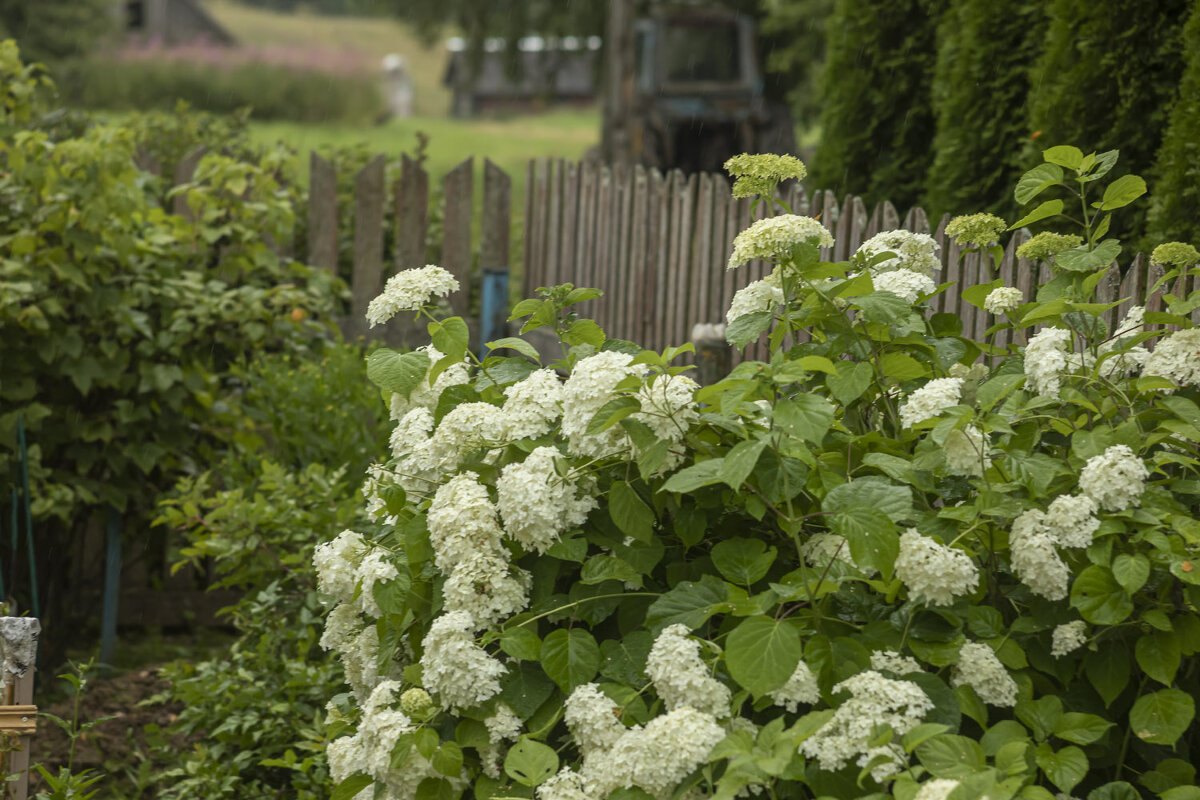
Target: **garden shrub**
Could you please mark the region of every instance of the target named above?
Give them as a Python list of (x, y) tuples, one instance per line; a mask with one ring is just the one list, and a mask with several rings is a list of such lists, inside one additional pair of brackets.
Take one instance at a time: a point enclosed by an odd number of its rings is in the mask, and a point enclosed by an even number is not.
[[(1187, 316), (1200, 296), (1168, 297), (1166, 311), (1150, 313), (1129, 301), (1093, 303), (1096, 283), (1123, 246), (1106, 234), (1112, 211), (1128, 206), (1146, 190), (1138, 177), (1111, 178), (1117, 155), (1057, 147), (1017, 182), (1016, 201), (1032, 210), (1012, 229), (1040, 218), (1068, 224), (1060, 196), (1084, 195), (1078, 237), (1041, 235), (1023, 253), (1048, 264), (1054, 277), (1030, 298), (998, 281), (963, 288), (964, 299), (996, 315), (983, 341), (966, 337), (955, 314), (927, 314), (940, 264), (932, 237), (901, 231), (882, 233), (841, 264), (819, 260), (832, 235), (815, 220), (784, 213), (755, 223), (736, 238), (730, 269), (757, 257), (777, 264), (770, 276), (742, 290), (726, 334), (736, 347), (768, 335), (770, 358), (739, 364), (719, 383), (700, 388), (676, 361), (691, 345), (656, 353), (612, 338), (576, 311), (597, 292), (567, 285), (545, 289), (513, 310), (524, 331), (549, 327), (563, 346), (543, 355), (522, 339), (502, 339), (480, 364), (469, 354), (463, 320), (433, 318), (431, 300), (455, 288), (453, 277), (433, 267), (395, 275), (370, 309), (373, 322), (410, 309), (428, 320), (431, 346), (404, 354), (379, 349), (368, 359), (368, 377), (390, 394), (392, 457), (374, 469), (365, 494), (381, 533), (348, 529), (315, 553), (318, 587), (332, 605), (322, 643), (338, 653), (352, 693), (333, 698), (328, 760), (339, 798), (622, 800), (738, 796), (932, 799), (1194, 798), (1200, 634), (1199, 331)], [(951, 230), (966, 250), (995, 251), (1007, 225), (990, 214), (956, 219)], [(1173, 276), (1195, 269), (1200, 253), (1176, 244), (1156, 252)], [(748, 164), (758, 178), (784, 162), (764, 156)], [(1007, 328), (1022, 345), (996, 347), (994, 334)], [(1118, 305), (1123, 322), (1109, 331), (1101, 315)], [(787, 343), (801, 329), (812, 341)]]
[(299, 122), (371, 122), (380, 116), (383, 106), (375, 80), (370, 76), (345, 76), (261, 63), (248, 63), (226, 68), (173, 60), (92, 59), (57, 66), (55, 76), (68, 104), (89, 109), (118, 110), (172, 109), (181, 99), (196, 109), (219, 113), (233, 113), (250, 106), (255, 119), (288, 120)]
[(1183, 33), (1184, 71), (1175, 101), (1170, 110), (1169, 122), (1154, 164), (1151, 181), (1153, 188), (1147, 226), (1150, 240), (1176, 239), (1200, 243), (1200, 2), (1194, 2)]

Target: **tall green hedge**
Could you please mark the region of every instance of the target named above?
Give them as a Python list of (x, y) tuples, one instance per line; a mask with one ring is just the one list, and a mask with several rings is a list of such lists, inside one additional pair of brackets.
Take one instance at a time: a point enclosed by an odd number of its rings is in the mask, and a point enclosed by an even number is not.
[(1023, 170), (1022, 145), (1030, 137), (1023, 109), (1029, 86), (1030, 67), (1039, 53), (1044, 34), (1045, 6), (1041, 1), (997, 3), (992, 0), (953, 0), (939, 31), (939, 47), (932, 94), (938, 129), (932, 146), (935, 154), (928, 181), (925, 201), (927, 210), (936, 215), (981, 209), (1008, 216), (1015, 210), (1011, 189)]
[[(1086, 150), (1120, 149), (1122, 170), (1144, 174), (1150, 171), (1162, 141), (1170, 106), (1175, 99), (1183, 69), (1181, 27), (1192, 0), (1051, 0), (1048, 6), (1049, 22), (1044, 50), (1035, 67), (1028, 104), (1030, 130), (1041, 132), (1036, 148), (1073, 142)], [(1117, 233), (1125, 238), (1144, 229), (1145, 212), (1138, 210)]]
[(889, 199), (900, 207), (917, 202), (933, 155), (931, 145), (936, 125), (930, 98), (935, 62), (937, 26), (949, 0), (837, 0), (832, 17), (828, 21), (827, 59), (823, 76), (822, 140), (812, 166), (814, 185), (866, 196), (870, 201)]
[(1192, 3), (1192, 11), (1183, 33), (1183, 45), (1185, 66), (1176, 101), (1170, 112), (1169, 123), (1152, 172), (1151, 189), (1151, 206), (1148, 217), (1148, 237), (1156, 241), (1181, 240), (1200, 244), (1200, 1)]

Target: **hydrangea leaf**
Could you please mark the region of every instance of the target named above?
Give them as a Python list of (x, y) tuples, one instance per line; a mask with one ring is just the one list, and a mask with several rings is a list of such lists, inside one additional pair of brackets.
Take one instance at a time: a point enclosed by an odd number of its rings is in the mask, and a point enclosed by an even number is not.
[(596, 675), (600, 662), (600, 649), (593, 636), (582, 628), (560, 628), (553, 631), (544, 638), (541, 649), (541, 662), (546, 673), (564, 692), (568, 692), (576, 686), (588, 682)]
[(802, 647), (799, 632), (791, 622), (763, 615), (745, 618), (728, 636), (725, 649), (725, 661), (734, 680), (758, 697), (779, 688), (792, 676), (802, 655)]
[(559, 757), (553, 748), (524, 736), (516, 745), (509, 749), (504, 762), (505, 773), (514, 780), (525, 786), (534, 787), (543, 783), (558, 771)]

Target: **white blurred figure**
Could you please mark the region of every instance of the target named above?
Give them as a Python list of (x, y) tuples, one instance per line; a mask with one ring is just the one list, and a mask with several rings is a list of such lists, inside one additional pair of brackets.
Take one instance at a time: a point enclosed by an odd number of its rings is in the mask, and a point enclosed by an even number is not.
[(400, 54), (392, 53), (382, 58), (383, 86), (386, 107), (391, 118), (407, 118), (413, 114), (414, 92), (413, 82), (404, 58)]

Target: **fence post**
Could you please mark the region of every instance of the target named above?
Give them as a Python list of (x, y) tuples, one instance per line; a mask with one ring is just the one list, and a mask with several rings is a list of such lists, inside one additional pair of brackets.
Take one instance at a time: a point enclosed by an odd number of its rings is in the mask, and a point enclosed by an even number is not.
[(29, 737), (36, 732), (37, 709), (33, 704), (33, 690), (38, 638), (41, 630), (40, 621), (35, 617), (0, 617), (0, 669), (3, 673), (3, 705), (0, 709), (0, 731), (19, 737), (21, 746), (9, 752), (3, 772), (18, 775), (17, 780), (7, 783), (2, 796), (14, 800), (26, 800), (28, 793), (28, 773), (30, 761)]
[(383, 223), (386, 158), (379, 154), (355, 176), (355, 190), (354, 253), (351, 294), (351, 316), (346, 325), (346, 332), (349, 337), (363, 333), (368, 329), (365, 317), (370, 301), (378, 295), (382, 289)]
[[(394, 260), (394, 272), (421, 267), (427, 262), (426, 243), (428, 228), (429, 177), (427, 172), (414, 160), (405, 155), (401, 158), (401, 173), (393, 188), (395, 221)], [(412, 313), (403, 313), (396, 316), (387, 323), (386, 340), (393, 346), (417, 346), (418, 341), (425, 344), (425, 326), (418, 320), (414, 320)]]
[(310, 166), (307, 243), (306, 262), (310, 265), (326, 269), (336, 274), (338, 257), (338, 218), (336, 173), (332, 164), (314, 151), (310, 153)]
[(460, 291), (450, 294), (450, 302), (453, 312), (457, 315), (465, 317), (469, 307), (471, 260), (471, 217), (473, 190), (473, 159), (469, 157), (453, 169), (443, 180), (445, 204), (442, 258), (441, 266), (450, 272), (460, 283)]
[(511, 216), (511, 177), (489, 159), (485, 159), (480, 259), (482, 277), (481, 296), (481, 315), (479, 333), (479, 352), (486, 356), (485, 344), (503, 335), (507, 318)]

